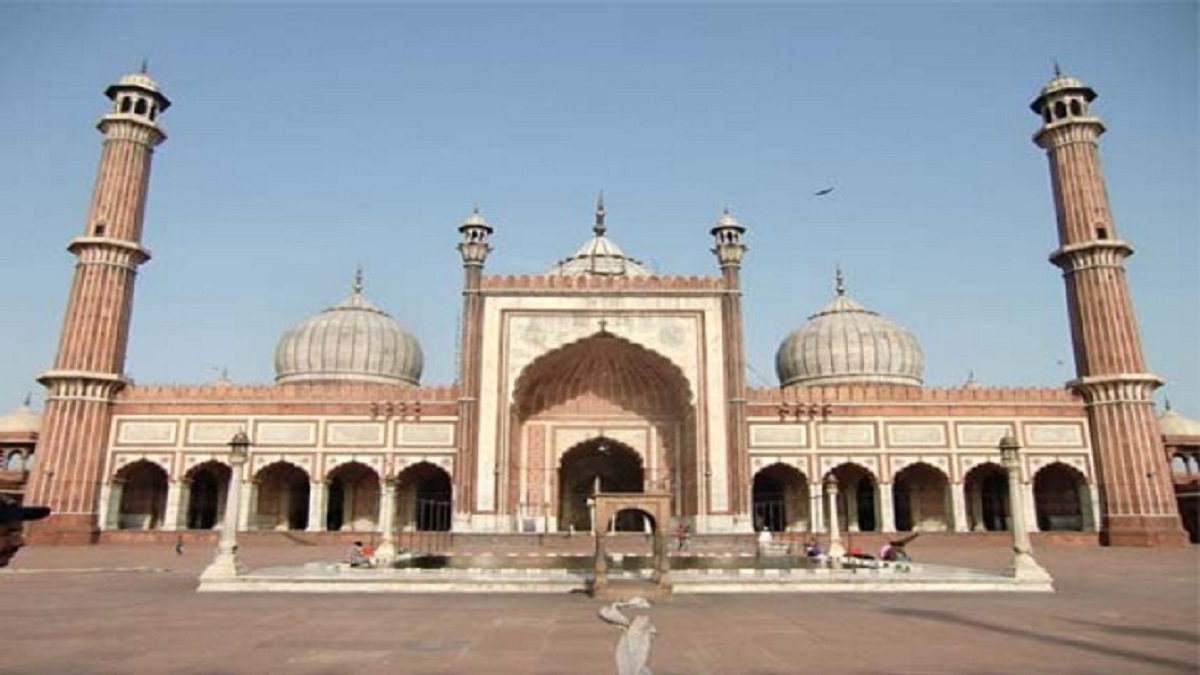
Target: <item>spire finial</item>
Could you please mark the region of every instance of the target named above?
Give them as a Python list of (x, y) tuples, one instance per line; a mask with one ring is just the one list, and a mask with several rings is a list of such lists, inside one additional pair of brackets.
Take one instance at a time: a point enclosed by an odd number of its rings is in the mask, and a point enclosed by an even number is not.
[(1169, 398), (1164, 398), (1165, 408), (1166, 411), (1170, 411), (1172, 410), (1172, 406)]
[(360, 295), (363, 290), (363, 269), (360, 263), (356, 268), (355, 280), (352, 288), (354, 295)]
[(846, 288), (844, 275), (839, 265), (835, 267), (835, 291), (838, 296), (844, 296), (846, 292)]
[(1062, 70), (1060, 64), (1057, 59), (1053, 59), (1053, 65), (1055, 77), (1062, 77)]
[(148, 59), (144, 57), (141, 61), (139, 72), (142, 74), (148, 74)]
[(597, 199), (597, 204), (595, 214), (595, 220), (593, 230), (596, 236), (603, 236), (606, 230), (605, 221), (605, 212), (603, 191), (599, 191)]
[(32, 393), (27, 392), (24, 398), (23, 406), (27, 408), (31, 407), (31, 401)]

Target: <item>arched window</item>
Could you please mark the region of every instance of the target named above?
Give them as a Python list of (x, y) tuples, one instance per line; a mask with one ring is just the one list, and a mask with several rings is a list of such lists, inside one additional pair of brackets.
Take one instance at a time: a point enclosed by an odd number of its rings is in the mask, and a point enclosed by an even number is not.
[(156, 118), (158, 110), (157, 105), (152, 105), (150, 109), (149, 117), (151, 121), (154, 121)]
[(1082, 106), (1079, 100), (1075, 99), (1070, 101), (1070, 110), (1072, 115), (1077, 116), (1082, 116)]
[(127, 96), (121, 98), (120, 107), (120, 113), (128, 113), (132, 108), (131, 99)]
[(134, 112), (139, 115), (144, 115), (147, 111), (147, 105), (145, 99), (138, 99), (138, 100), (135, 106)]
[(1066, 106), (1063, 101), (1059, 101), (1054, 104), (1054, 115), (1055, 119), (1063, 119), (1066, 115), (1067, 110)]

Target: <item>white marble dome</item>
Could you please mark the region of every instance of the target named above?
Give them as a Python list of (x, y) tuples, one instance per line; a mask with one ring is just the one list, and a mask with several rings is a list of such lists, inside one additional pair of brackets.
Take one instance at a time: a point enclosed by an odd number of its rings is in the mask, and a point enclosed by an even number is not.
[(0, 433), (12, 433), (35, 434), (40, 432), (42, 415), (31, 408), (28, 399), (22, 406), (5, 415), (0, 416)]
[(576, 276), (647, 276), (655, 274), (645, 263), (628, 256), (610, 239), (606, 237), (605, 214), (602, 194), (597, 203), (593, 228), (594, 237), (588, 241), (572, 255), (558, 262), (545, 273), (549, 275)]
[(837, 282), (837, 293), (833, 301), (819, 312), (811, 316), (805, 325), (793, 332), (781, 343), (776, 356), (776, 370), (782, 386), (798, 385), (807, 386), (854, 383), (871, 383), (922, 386), (923, 353), (915, 337), (902, 327), (861, 306), (847, 295), (843, 279), (839, 271)]
[(1200, 436), (1200, 422), (1181, 415), (1171, 409), (1169, 402), (1166, 409), (1158, 418), (1160, 433), (1165, 436)]
[(361, 274), (356, 280), (352, 294), (342, 302), (291, 328), (280, 338), (275, 355), (276, 382), (280, 384), (326, 381), (355, 381), (391, 384), (419, 384), (423, 368), (423, 352), (417, 339), (387, 313), (376, 307), (362, 295)]

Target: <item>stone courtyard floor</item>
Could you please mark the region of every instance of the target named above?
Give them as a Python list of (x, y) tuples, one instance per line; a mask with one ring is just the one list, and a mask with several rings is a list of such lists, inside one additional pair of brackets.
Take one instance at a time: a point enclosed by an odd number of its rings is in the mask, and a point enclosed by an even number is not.
[[(379, 595), (197, 594), (196, 574), (210, 561), (213, 548), (196, 544), (177, 557), (170, 546), (120, 545), (26, 549), (0, 577), (0, 673), (447, 673), (614, 674), (613, 651), (619, 632), (595, 616), (600, 603), (582, 595), (396, 594)], [(823, 594), (679, 596), (656, 605), (649, 613), (659, 632), (648, 664), (656, 675), (681, 674), (917, 673), (1200, 673), (1200, 547), (1163, 551), (1044, 545), (1035, 554), (1056, 578), (1056, 594)], [(337, 559), (341, 550), (322, 547), (266, 545), (243, 550), (243, 559), (251, 568)], [(995, 569), (1004, 567), (1007, 551), (1001, 548), (921, 547), (911, 551), (925, 562)]]

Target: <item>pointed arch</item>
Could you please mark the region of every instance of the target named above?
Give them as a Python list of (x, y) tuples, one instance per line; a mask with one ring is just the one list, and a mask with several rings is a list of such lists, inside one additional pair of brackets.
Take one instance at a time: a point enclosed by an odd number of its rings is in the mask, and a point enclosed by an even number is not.
[[(644, 493), (645, 479), (644, 460), (637, 451), (621, 442), (600, 436), (578, 443), (563, 454), (558, 463), (558, 530), (563, 531), (591, 531), (593, 527), (590, 499), (597, 491), (609, 493)], [(616, 529), (640, 531), (640, 521), (617, 519)]]
[(595, 407), (597, 403), (605, 402), (614, 408), (628, 412), (652, 413), (679, 416), (693, 404), (694, 395), (687, 377), (677, 365), (657, 352), (613, 334), (601, 331), (543, 354), (527, 365), (516, 380), (513, 391), (513, 406), (519, 418), (526, 419), (536, 414), (570, 408), (569, 403), (582, 401)]
[(185, 525), (186, 529), (213, 529), (223, 520), (228, 489), (232, 473), (230, 467), (216, 460), (208, 460), (189, 469), (185, 475), (187, 490)]
[(759, 531), (764, 527), (773, 532), (796, 531), (809, 531), (811, 518), (809, 506), (811, 498), (809, 481), (804, 473), (795, 467), (781, 462), (777, 462), (761, 468), (754, 475), (752, 489), (753, 514), (755, 530)]
[(1039, 531), (1084, 531), (1090, 529), (1091, 499), (1086, 477), (1076, 468), (1061, 462), (1052, 462), (1042, 467), (1034, 474), (1032, 482), (1037, 524)]
[(167, 502), (168, 478), (166, 471), (159, 465), (147, 460), (138, 460), (122, 467), (116, 472), (115, 481), (122, 485), (118, 503), (118, 528), (123, 529), (149, 530), (162, 527)]
[(307, 528), (309, 517), (308, 508), (310, 485), (310, 476), (303, 468), (285, 460), (280, 460), (266, 466), (259, 470), (255, 477), (257, 499), (253, 513), (255, 514), (254, 529), (303, 530)]
[(397, 502), (397, 527), (403, 531), (450, 531), (452, 523), (452, 507), (453, 497), (451, 477), (444, 468), (427, 461), (420, 461), (403, 469), (397, 476), (396, 496)]
[(925, 462), (913, 462), (897, 472), (893, 478), (893, 511), (897, 531), (940, 532), (950, 530), (952, 509), (950, 488), (948, 476), (939, 468)]
[(881, 519), (879, 509), (878, 486), (878, 476), (869, 468), (854, 461), (846, 461), (832, 468), (828, 473), (834, 476), (838, 484), (838, 514), (841, 528), (849, 532), (878, 530)]
[(356, 460), (340, 464), (330, 471), (327, 477), (326, 511), (324, 515), (324, 526), (327, 531), (374, 531), (378, 529), (378, 519), (381, 495), (379, 474), (371, 467)]
[(1006, 531), (1010, 529), (1011, 507), (1009, 499), (1008, 477), (1004, 468), (993, 462), (983, 462), (971, 468), (963, 479), (963, 486), (969, 529), (976, 532), (995, 531)]

